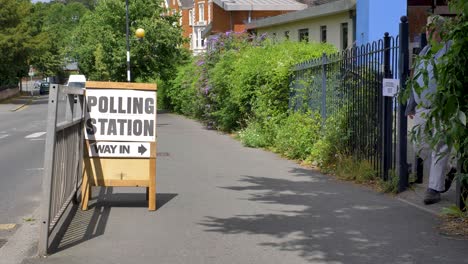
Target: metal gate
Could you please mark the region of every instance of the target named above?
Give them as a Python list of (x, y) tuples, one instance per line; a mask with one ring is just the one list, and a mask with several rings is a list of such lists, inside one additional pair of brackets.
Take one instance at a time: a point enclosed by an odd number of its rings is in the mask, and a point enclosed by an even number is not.
[(42, 186), (41, 215), (41, 227), (39, 241), (39, 255), (47, 255), (52, 232), (59, 227), (60, 220), (71, 203), (77, 201), (78, 191), (81, 185), (82, 173), (83, 140), (84, 104), (84, 89), (76, 88), (71, 88), (55, 84), (51, 84), (48, 105), (47, 130), (44, 161), (44, 172)]

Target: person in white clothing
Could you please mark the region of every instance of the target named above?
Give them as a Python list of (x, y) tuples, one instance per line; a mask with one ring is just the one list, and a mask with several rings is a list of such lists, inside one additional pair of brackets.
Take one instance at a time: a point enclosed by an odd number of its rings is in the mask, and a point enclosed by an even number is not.
[[(418, 156), (425, 160), (431, 159), (428, 188), (424, 200), (424, 204), (433, 204), (439, 202), (441, 199), (440, 193), (446, 192), (449, 189), (455, 174), (455, 170), (450, 163), (450, 155), (449, 155), (451, 148), (444, 142), (440, 140), (432, 151), (425, 138), (426, 136), (424, 133), (426, 122), (426, 116), (431, 107), (431, 95), (437, 91), (437, 85), (433, 71), (434, 66), (429, 62), (426, 69), (429, 79), (428, 84), (424, 83), (423, 74), (420, 74), (416, 81), (420, 87), (428, 86), (419, 94), (413, 89), (410, 96), (407, 106), (406, 115), (413, 119), (415, 126), (419, 127), (420, 135), (419, 139), (416, 143), (416, 149)], [(433, 58), (436, 64), (447, 51), (450, 48), (451, 42), (447, 42), (440, 50), (436, 52)], [(441, 29), (443, 19), (437, 18), (436, 23), (436, 29), (432, 33), (432, 37), (439, 41), (437, 31)], [(426, 56), (432, 47), (428, 45), (418, 54), (421, 56)], [(425, 67), (425, 63), (421, 62), (415, 69), (416, 72), (420, 71)], [(434, 18), (431, 17), (428, 22), (434, 21)]]

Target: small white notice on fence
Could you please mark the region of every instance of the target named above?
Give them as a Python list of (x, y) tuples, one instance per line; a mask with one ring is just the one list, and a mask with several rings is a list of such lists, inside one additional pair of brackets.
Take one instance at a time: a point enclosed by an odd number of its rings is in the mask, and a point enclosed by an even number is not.
[(397, 93), (399, 89), (400, 81), (399, 79), (385, 79), (384, 77), (383, 82), (383, 96), (392, 97), (394, 97)]
[(101, 89), (88, 89), (86, 92), (86, 103), (87, 107), (85, 124), (86, 128), (85, 138), (89, 140), (133, 141), (144, 142), (154, 142), (156, 138), (156, 91), (150, 91), (123, 90)]
[(98, 143), (93, 143), (89, 145), (89, 151), (90, 157), (122, 157), (145, 158), (150, 158), (150, 143), (144, 142), (96, 142)]

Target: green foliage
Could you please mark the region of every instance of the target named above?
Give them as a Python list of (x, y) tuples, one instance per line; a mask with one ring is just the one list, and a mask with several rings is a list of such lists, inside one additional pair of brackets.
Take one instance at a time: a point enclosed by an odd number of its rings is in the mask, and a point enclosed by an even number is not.
[(260, 123), (256, 122), (252, 122), (244, 129), (239, 132), (239, 137), (241, 141), (245, 146), (249, 147), (258, 148), (262, 148), (270, 146), (270, 142), (266, 139), (265, 134), (266, 134)]
[(290, 158), (304, 160), (311, 154), (314, 145), (320, 137), (321, 125), (321, 118), (319, 114), (293, 112), (284, 120), (279, 124), (274, 144), (275, 150)]
[[(452, 205), (448, 207), (442, 209), (442, 214), (449, 216), (460, 218), (467, 218), (468, 216), (468, 212), (466, 211), (464, 211), (457, 206), (456, 205)], [(468, 200), (464, 203), (468, 202)]]
[(377, 180), (376, 172), (370, 162), (365, 160), (356, 160), (355, 158), (347, 156), (340, 156), (338, 161), (336, 165), (336, 174), (338, 178), (345, 180), (354, 181), (358, 183), (367, 183)]
[(386, 181), (382, 180), (384, 179), (379, 178), (378, 183), (379, 190), (385, 193), (391, 193), (395, 194), (398, 193), (399, 185), (399, 178), (395, 171), (393, 170), (391, 171), (389, 171), (389, 179)]
[[(179, 64), (187, 59), (188, 53), (181, 46), (184, 42), (181, 27), (177, 25), (178, 16), (166, 15), (166, 10), (161, 6), (161, 1), (143, 0), (135, 0), (129, 5), (130, 37), (131, 70), (133, 79), (144, 81), (159, 79), (166, 81), (173, 78), (173, 74)], [(81, 71), (92, 79), (108, 78), (113, 81), (126, 81), (126, 36), (125, 1), (119, 0), (106, 0), (98, 1), (94, 11), (87, 13), (81, 20), (79, 26), (72, 35), (73, 41), (73, 48), (70, 52), (71, 56), (78, 59)], [(138, 40), (134, 35), (135, 29), (142, 27), (146, 32), (144, 40)]]
[(29, 14), (31, 5), (28, 1), (6, 0), (0, 0), (0, 62), (0, 89), (11, 87), (16, 87), (20, 77), (27, 75), (28, 69), (28, 56), (30, 53), (30, 46), (32, 37), (29, 31), (27, 20), (25, 19)]
[(31, 15), (28, 17), (31, 33), (33, 37), (31, 45), (31, 55), (29, 63), (35, 67), (40, 75), (53, 76), (61, 73), (65, 64), (71, 59), (70, 54), (74, 40), (71, 34), (79, 24), (81, 19), (89, 10), (83, 4), (74, 2), (67, 4), (55, 2), (49, 3), (37, 3), (32, 6)]
[(329, 170), (333, 171), (338, 157), (347, 154), (347, 145), (350, 135), (350, 131), (348, 128), (346, 123), (347, 119), (346, 113), (342, 110), (341, 110), (334, 113), (332, 116), (328, 117), (324, 125), (321, 130), (321, 137), (315, 143), (310, 154), (309, 160), (311, 161), (324, 170)]
[(178, 72), (174, 80), (170, 81), (169, 84), (170, 89), (167, 89), (166, 95), (169, 100), (171, 107), (171, 109), (178, 113), (180, 113), (192, 117), (197, 118), (201, 118), (203, 115), (204, 106), (202, 102), (202, 98), (199, 93), (199, 90), (196, 86), (199, 74), (197, 73), (197, 69), (191, 64), (186, 64), (178, 68)]

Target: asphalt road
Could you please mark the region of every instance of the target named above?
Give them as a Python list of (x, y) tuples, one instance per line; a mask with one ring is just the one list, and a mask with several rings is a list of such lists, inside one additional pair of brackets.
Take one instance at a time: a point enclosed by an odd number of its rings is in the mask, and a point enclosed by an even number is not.
[(47, 108), (47, 97), (43, 97), (32, 104), (15, 112), (10, 111), (20, 106), (22, 101), (18, 99), (17, 103), (0, 104), (0, 212), (0, 224), (12, 223), (17, 224), (22, 223), (24, 218), (28, 218), (39, 205), (40, 199), (41, 185), (45, 139)]

